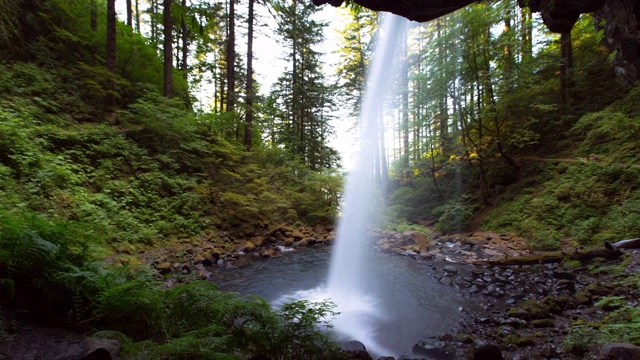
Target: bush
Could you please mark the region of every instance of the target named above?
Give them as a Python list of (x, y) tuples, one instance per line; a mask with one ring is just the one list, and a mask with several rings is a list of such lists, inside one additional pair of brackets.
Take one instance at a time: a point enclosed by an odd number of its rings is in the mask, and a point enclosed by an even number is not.
[(438, 221), (435, 226), (435, 229), (443, 233), (449, 233), (458, 232), (464, 229), (473, 214), (474, 205), (466, 203), (462, 201), (452, 200), (434, 209), (431, 213), (438, 217)]

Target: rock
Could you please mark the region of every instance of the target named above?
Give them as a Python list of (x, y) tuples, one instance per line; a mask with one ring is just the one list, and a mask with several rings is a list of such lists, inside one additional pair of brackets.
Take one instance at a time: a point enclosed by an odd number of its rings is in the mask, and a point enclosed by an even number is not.
[(623, 343), (608, 343), (602, 346), (600, 351), (600, 355), (599, 359), (604, 360), (640, 360), (640, 347), (631, 344)]
[(591, 302), (592, 300), (591, 294), (588, 290), (585, 289), (578, 291), (575, 293), (575, 297), (576, 301), (580, 304), (587, 304)]
[(497, 345), (493, 344), (483, 345), (478, 347), (473, 351), (473, 355), (472, 360), (504, 360), (500, 349)]
[(274, 249), (265, 249), (260, 252), (261, 257), (266, 258), (268, 258), (273, 257), (278, 255), (276, 250)]
[(371, 356), (366, 350), (365, 345), (358, 341), (349, 341), (341, 344), (341, 350), (349, 354), (348, 360), (372, 360)]
[(405, 239), (410, 240), (412, 243), (422, 247), (428, 248), (430, 246), (430, 242), (428, 238), (424, 233), (417, 231), (407, 231), (402, 234), (402, 235)]
[(246, 241), (242, 247), (241, 251), (248, 252), (254, 251), (256, 247), (256, 245), (249, 241)]
[(291, 237), (293, 237), (294, 241), (299, 241), (303, 239), (304, 238), (304, 234), (299, 230), (295, 230), (291, 232)]
[(449, 265), (445, 266), (444, 265), (443, 269), (446, 274), (455, 275), (458, 273), (458, 269), (455, 266)]
[(466, 238), (462, 240), (463, 243), (467, 245), (478, 246), (483, 246), (490, 242), (485, 237), (475, 236), (471, 236), (473, 237)]
[(541, 319), (548, 318), (550, 314), (550, 310), (548, 306), (542, 302), (535, 299), (527, 300), (520, 304), (520, 307), (526, 311), (530, 319)]
[(418, 355), (425, 356), (431, 359), (438, 360), (455, 360), (455, 349), (449, 344), (443, 341), (421, 341), (413, 346), (412, 351), (414, 355)]
[(111, 339), (105, 339), (87, 338), (87, 344), (88, 348), (87, 353), (79, 360), (106, 360), (117, 359), (121, 348), (121, 344), (119, 341)]
[(251, 238), (250, 237), (249, 241), (256, 246), (259, 247), (264, 245), (266, 240), (264, 236), (255, 236)]
[(528, 322), (520, 318), (514, 317), (510, 317), (500, 322), (503, 325), (508, 325), (517, 328), (523, 328), (528, 326)]
[(553, 321), (550, 319), (536, 319), (538, 320), (534, 320), (531, 322), (533, 327), (536, 328), (551, 328), (555, 326)]
[(589, 284), (586, 288), (587, 291), (593, 295), (602, 296), (608, 295), (612, 292), (610, 290), (598, 282), (597, 281)]
[(160, 263), (155, 266), (156, 270), (158, 270), (161, 274), (165, 274), (170, 273), (172, 268), (172, 264), (169, 262), (165, 262), (167, 261)]
[(303, 240), (296, 241), (291, 245), (294, 247), (304, 247), (309, 246), (309, 241), (305, 239)]

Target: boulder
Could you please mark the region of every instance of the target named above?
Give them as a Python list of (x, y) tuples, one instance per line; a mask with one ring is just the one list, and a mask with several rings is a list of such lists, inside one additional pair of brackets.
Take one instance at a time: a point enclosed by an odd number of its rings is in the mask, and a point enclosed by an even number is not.
[(607, 343), (601, 348), (600, 355), (599, 359), (604, 360), (640, 360), (640, 347), (631, 344), (623, 343)]
[(371, 355), (366, 351), (366, 347), (361, 342), (357, 341), (349, 341), (341, 344), (341, 350), (349, 355), (348, 360), (372, 360)]
[(473, 352), (472, 360), (503, 360), (502, 354), (500, 349), (497, 345), (493, 344), (488, 344), (477, 347)]
[(167, 274), (167, 273), (171, 272), (172, 266), (170, 262), (165, 262), (167, 261), (160, 263), (155, 266), (156, 270), (163, 274)]
[(407, 231), (402, 234), (403, 238), (410, 241), (414, 244), (419, 245), (417, 246), (428, 248), (430, 244), (430, 242), (428, 238), (424, 233), (417, 231)]
[(117, 359), (121, 348), (121, 344), (119, 341), (111, 339), (105, 339), (87, 338), (86, 342), (88, 348), (86, 354), (79, 360), (106, 360)]
[(433, 341), (422, 341), (414, 345), (412, 351), (414, 355), (426, 356), (427, 358), (437, 360), (455, 360), (455, 350), (452, 345), (440, 340), (435, 340)]

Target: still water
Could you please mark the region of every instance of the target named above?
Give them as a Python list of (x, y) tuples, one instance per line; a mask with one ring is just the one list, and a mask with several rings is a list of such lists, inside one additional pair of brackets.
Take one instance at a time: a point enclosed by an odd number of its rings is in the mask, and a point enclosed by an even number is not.
[[(473, 300), (463, 297), (457, 289), (440, 284), (431, 277), (425, 264), (407, 258), (382, 254), (371, 254), (366, 260), (372, 263), (370, 277), (376, 281), (368, 284), (376, 298), (376, 314), (367, 325), (375, 337), (375, 348), (384, 350), (373, 351), (375, 356), (389, 355), (398, 357), (404, 354), (409, 355), (415, 343), (430, 336), (440, 335), (454, 329), (467, 311), (474, 308)], [(331, 247), (298, 248), (294, 251), (281, 252), (281, 256), (265, 260), (257, 259), (246, 266), (239, 268), (213, 268), (211, 280), (222, 290), (258, 295), (273, 303), (277, 303), (286, 298), (300, 298), (300, 294), (313, 293), (324, 287), (327, 278), (331, 256)], [(368, 345), (363, 339), (341, 339), (346, 340), (359, 340)], [(368, 350), (372, 350), (373, 344), (369, 344)]]

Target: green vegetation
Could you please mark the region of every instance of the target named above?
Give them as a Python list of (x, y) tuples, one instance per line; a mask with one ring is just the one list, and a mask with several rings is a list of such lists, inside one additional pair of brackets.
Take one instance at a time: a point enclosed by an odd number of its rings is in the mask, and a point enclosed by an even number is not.
[[(629, 343), (640, 346), (640, 310), (637, 306), (631, 305), (626, 297), (622, 296), (608, 296), (600, 298), (595, 304), (607, 312), (607, 316), (600, 322), (596, 323), (592, 323), (581, 320), (576, 321), (566, 337), (563, 346), (565, 350), (573, 353), (580, 354), (588, 351), (587, 344), (613, 342)], [(636, 274), (620, 280), (618, 286), (627, 286), (632, 287), (637, 291), (640, 287), (640, 277)]]
[[(334, 359), (340, 357), (328, 331), (333, 314), (331, 303), (292, 302), (274, 310), (264, 299), (221, 292), (212, 283), (189, 278), (186, 284), (165, 288), (159, 276), (144, 265), (110, 265), (106, 258), (123, 249), (129, 254), (163, 246), (182, 238), (249, 225), (333, 223), (340, 197), (342, 178), (334, 167), (338, 157), (325, 143), (331, 130), (324, 117), (318, 121), (314, 111), (307, 114), (303, 122), (312, 126), (314, 143), (292, 138), (284, 118), (275, 127), (259, 105), (252, 108), (257, 120), (248, 145), (239, 135), (245, 122), (240, 111), (231, 110), (230, 88), (216, 95), (214, 110), (194, 109), (189, 89), (199, 84), (206, 68), (225, 69), (207, 62), (206, 53), (226, 48), (223, 41), (213, 39), (223, 34), (221, 7), (193, 1), (190, 9), (176, 6), (174, 24), (189, 18), (191, 40), (178, 50), (199, 62), (173, 72), (172, 96), (162, 96), (164, 62), (158, 55), (159, 27), (157, 7), (142, 15), (153, 29), (150, 38), (118, 21), (116, 25), (115, 71), (109, 68), (106, 1), (4, 0), (0, 37), (0, 181), (0, 338), (6, 334), (7, 323), (16, 319), (90, 328), (125, 342), (124, 355), (138, 359), (249, 358), (258, 355), (267, 359)], [(276, 142), (262, 141), (265, 133), (281, 135)], [(222, 248), (232, 245), (214, 237), (211, 241)], [(172, 29), (185, 36), (183, 25)], [(316, 59), (307, 59), (306, 65), (313, 66)], [(315, 95), (323, 97), (321, 85)], [(302, 154), (291, 149), (305, 147)]]

